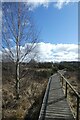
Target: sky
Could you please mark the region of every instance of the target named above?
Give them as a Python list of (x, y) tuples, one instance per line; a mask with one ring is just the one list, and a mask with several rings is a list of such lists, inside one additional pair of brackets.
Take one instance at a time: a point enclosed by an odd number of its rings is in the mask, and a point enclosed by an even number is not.
[[(37, 61), (42, 62), (52, 62), (69, 61), (77, 61), (78, 59), (78, 3), (76, 2), (70, 2), (70, 0), (56, 0), (60, 2), (49, 2), (49, 0), (39, 0), (35, 2), (33, 1), (35, 0), (29, 0), (29, 4), (31, 5), (30, 9), (31, 13), (36, 25), (36, 27), (40, 32), (39, 42), (35, 48), (32, 52), (32, 53), (27, 56), (26, 55), (25, 62), (27, 58), (27, 60), (30, 60), (31, 58), (31, 56), (33, 56), (35, 52), (36, 50), (37, 52), (37, 54), (34, 59)], [(26, 48), (26, 44), (25, 46), (20, 48), (22, 48), (22, 53), (24, 53)], [(14, 49), (13, 47), (13, 51), (15, 51)]]
[(62, 43), (63, 44), (68, 44), (72, 43), (77, 44), (78, 42), (78, 4), (76, 3), (68, 3), (70, 4), (63, 6), (61, 9), (57, 8), (54, 4), (56, 3), (51, 2), (48, 7), (46, 7), (42, 6), (42, 5), (38, 7), (33, 10), (34, 18), (41, 32), (41, 37), (40, 35), (41, 40), (39, 41), (56, 44)]
[(67, 4), (57, 3), (51, 2), (47, 4), (43, 4), (39, 5), (32, 10), (34, 18), (38, 26), (41, 31), (40, 42), (38, 46), (40, 55), (39, 53), (37, 60), (38, 58), (39, 60), (40, 61), (48, 62), (52, 61), (54, 62), (67, 61), (77, 61), (78, 59), (78, 3), (76, 2), (70, 2)]

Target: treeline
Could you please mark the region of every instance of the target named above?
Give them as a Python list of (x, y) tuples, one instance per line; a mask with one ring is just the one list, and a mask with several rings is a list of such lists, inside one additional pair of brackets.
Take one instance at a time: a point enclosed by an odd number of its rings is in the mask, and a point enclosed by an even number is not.
[(64, 69), (65, 67), (67, 71), (80, 71), (80, 62), (74, 61), (70, 62), (62, 62), (61, 61), (60, 66), (63, 66)]
[[(69, 62), (59, 62), (61, 63), (55, 62), (57, 63), (49, 62), (41, 62), (31, 61), (28, 63), (20, 63), (21, 68), (26, 68), (24, 67), (33, 68), (39, 68), (48, 69), (52, 69), (54, 71), (65, 69), (69, 71), (69, 70), (72, 71), (76, 71), (74, 70), (79, 71), (80, 71), (80, 62), (73, 61)], [(15, 63), (9, 63), (11, 62), (7, 63), (2, 63), (2, 68), (5, 70), (10, 70), (10, 72), (16, 71), (12, 69), (15, 69)]]
[[(33, 62), (25, 63), (20, 63), (20, 76), (26, 75), (24, 77), (26, 76), (26, 78), (28, 74), (30, 74), (34, 76), (35, 80), (40, 79), (41, 81), (41, 77), (43, 80), (43, 78), (47, 78), (54, 74), (55, 73), (59, 70), (65, 69), (65, 70), (74, 72), (75, 70), (77, 73), (78, 79), (80, 79), (80, 62), (73, 62), (75, 61), (71, 62), (62, 62), (58, 63), (57, 61), (57, 63), (49, 62), (41, 62), (31, 61)], [(6, 63), (2, 63), (2, 69), (3, 83), (5, 82), (4, 76), (6, 76), (6, 80), (7, 80), (7, 76), (15, 78), (15, 70), (16, 68), (15, 63), (8, 62)]]
[[(80, 70), (80, 62), (74, 61), (69, 61), (71, 62), (66, 61), (53, 63), (54, 62), (38, 62), (35, 61), (27, 63), (27, 67), (28, 66), (35, 68), (51, 68), (49, 69), (53, 68), (57, 70), (59, 70), (64, 69), (73, 71), (78, 70)], [(26, 64), (25, 62), (24, 64)]]

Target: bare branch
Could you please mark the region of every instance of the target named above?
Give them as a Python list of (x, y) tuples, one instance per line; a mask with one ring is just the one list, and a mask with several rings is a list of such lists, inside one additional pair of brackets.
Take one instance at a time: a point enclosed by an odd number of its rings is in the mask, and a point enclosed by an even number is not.
[(5, 43), (6, 41), (7, 47), (9, 49), (9, 53), (10, 52), (12, 57), (14, 57), (14, 55), (11, 49), (10, 44), (8, 41), (9, 40), (5, 38), (4, 33), (3, 36)]
[[(30, 14), (29, 10), (28, 12), (29, 6), (23, 4), (25, 3), (21, 2), (16, 2), (12, 3), (10, 2), (8, 3), (3, 3), (3, 16), (2, 29), (3, 27), (2, 31), (3, 47), (3, 51), (4, 55), (8, 55), (10, 58), (10, 59), (15, 61), (16, 65), (15, 76), (16, 84), (16, 88), (17, 100), (19, 97), (19, 89), (20, 73), (22, 70), (20, 72), (20, 63), (24, 62), (24, 61), (26, 58), (26, 56), (31, 54), (31, 52), (33, 52), (36, 46), (36, 42), (37, 42), (39, 36), (38, 35), (34, 26), (35, 26), (33, 22), (32, 21), (31, 17), (29, 16)], [(9, 39), (13, 40), (10, 43)], [(15, 51), (15, 52), (13, 51), (14, 49)], [(13, 45), (13, 49), (12, 47)]]
[(9, 55), (10, 58), (13, 62), (14, 60), (14, 59), (10, 54), (10, 50), (9, 52), (3, 47), (5, 46), (2, 46), (3, 50), (2, 51), (3, 55), (4, 53), (8, 53), (6, 54)]

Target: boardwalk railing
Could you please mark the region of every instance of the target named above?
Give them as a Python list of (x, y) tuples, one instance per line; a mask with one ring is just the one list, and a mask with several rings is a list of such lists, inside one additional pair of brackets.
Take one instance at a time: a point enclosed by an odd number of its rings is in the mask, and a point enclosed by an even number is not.
[(63, 85), (64, 80), (65, 82), (65, 96), (67, 99), (67, 95), (68, 85), (70, 87), (75, 94), (75, 95), (77, 99), (77, 105), (76, 116), (76, 120), (79, 120), (79, 105), (80, 95), (73, 87), (69, 82), (63, 75), (59, 70), (58, 72), (61, 78), (62, 82), (62, 87)]
[(49, 80), (46, 90), (43, 101), (40, 113), (39, 118), (38, 120), (44, 120), (45, 116), (45, 112), (46, 110), (48, 97), (50, 86), (51, 81), (51, 77), (50, 76)]

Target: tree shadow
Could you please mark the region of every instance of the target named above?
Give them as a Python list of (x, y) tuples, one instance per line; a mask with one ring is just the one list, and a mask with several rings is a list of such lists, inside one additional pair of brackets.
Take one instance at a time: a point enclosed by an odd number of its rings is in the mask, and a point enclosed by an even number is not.
[(65, 96), (60, 97), (62, 98), (58, 98), (53, 101), (47, 103), (47, 107), (48, 106), (55, 103), (59, 102), (66, 99)]

